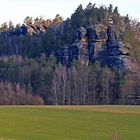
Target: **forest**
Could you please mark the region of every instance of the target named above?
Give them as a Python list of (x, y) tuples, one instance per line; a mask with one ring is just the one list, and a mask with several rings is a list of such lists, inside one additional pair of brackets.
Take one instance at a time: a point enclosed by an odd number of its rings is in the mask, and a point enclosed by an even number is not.
[[(140, 24), (137, 20), (130, 19), (128, 15), (122, 16), (119, 14), (118, 7), (114, 7), (111, 4), (107, 7), (103, 6), (97, 7), (96, 4), (89, 3), (86, 8), (83, 9), (82, 5), (79, 5), (73, 14), (65, 20), (58, 14), (56, 16), (53, 20), (49, 19), (44, 19), (41, 17), (34, 19), (31, 17), (27, 16), (22, 24), (13, 25), (12, 21), (3, 23), (0, 27), (0, 105), (41, 105), (45, 104), (50, 105), (81, 105), (104, 104), (140, 104)], [(84, 34), (85, 29), (89, 29), (89, 26), (94, 26), (99, 37), (95, 37), (93, 32), (92, 42), (88, 36), (88, 31)], [(120, 48), (118, 49), (117, 45), (123, 46), (120, 42), (126, 45), (126, 49)], [(89, 43), (95, 51), (91, 51), (88, 47)], [(118, 61), (122, 55), (124, 61)], [(78, 31), (83, 35), (79, 37)], [(114, 47), (110, 48), (110, 46), (116, 46), (117, 50)], [(83, 47), (87, 47), (88, 49), (84, 49)], [(84, 29), (82, 31), (78, 29)], [(102, 37), (103, 34), (106, 37)], [(85, 61), (89, 63), (84, 63)]]

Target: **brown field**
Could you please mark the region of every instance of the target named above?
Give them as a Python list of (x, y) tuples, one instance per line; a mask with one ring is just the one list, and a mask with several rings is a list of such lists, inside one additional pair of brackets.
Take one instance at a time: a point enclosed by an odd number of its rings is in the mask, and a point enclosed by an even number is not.
[[(140, 114), (140, 106), (138, 105), (79, 105), (75, 106), (71, 105), (59, 106), (61, 105), (55, 106), (50, 106), (46, 105), (40, 106), (32, 106), (28, 105), (30, 106), (11, 106), (14, 107), (25, 107), (46, 108), (51, 109), (66, 110), (73, 110), (84, 111), (103, 112), (115, 113), (128, 114)], [(9, 106), (4, 106), (7, 107), (11, 107)], [(4, 107), (3, 105), (2, 107)]]

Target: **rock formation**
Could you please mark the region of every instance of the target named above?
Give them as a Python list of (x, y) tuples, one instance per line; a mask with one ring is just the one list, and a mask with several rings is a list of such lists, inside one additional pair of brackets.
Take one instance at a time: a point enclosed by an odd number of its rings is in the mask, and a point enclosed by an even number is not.
[(107, 65), (108, 66), (112, 69), (119, 70), (117, 71), (123, 72), (126, 70), (134, 71), (135, 65), (135, 61), (130, 55), (131, 45), (127, 43), (123, 43), (121, 40), (116, 37), (113, 25), (106, 26), (101, 24), (97, 24), (99, 25), (90, 26), (86, 27), (87, 28), (82, 27), (78, 30), (76, 42), (70, 45), (65, 45), (60, 49), (56, 52), (57, 63), (69, 66), (73, 60), (78, 60), (83, 64), (87, 65), (90, 63), (92, 63), (97, 60), (100, 61), (101, 65), (103, 66)]
[[(54, 52), (47, 52), (45, 53), (49, 56), (53, 54), (56, 58), (58, 64), (67, 65), (65, 66), (70, 66), (71, 64), (74, 60), (78, 60), (83, 64), (88, 65), (89, 63), (93, 63), (97, 60), (100, 61), (101, 65), (104, 66), (106, 65), (113, 69), (123, 72), (126, 70), (135, 71), (136, 67), (135, 60), (130, 56), (130, 52), (132, 48), (131, 44), (127, 43), (121, 41), (121, 38), (118, 38), (115, 32), (114, 25), (113, 27), (113, 23), (110, 18), (109, 20), (109, 24), (107, 25), (100, 24), (94, 25), (89, 25), (85, 27), (80, 27), (77, 31), (76, 35), (75, 42), (71, 44), (67, 44), (63, 46)], [(59, 18), (58, 16), (52, 25), (51, 20), (47, 20), (46, 23), (47, 25), (45, 28), (45, 22), (43, 26), (37, 18), (35, 21), (35, 25), (30, 22), (28, 24), (24, 24), (13, 29), (0, 34), (3, 34), (7, 36), (11, 36), (18, 35), (16, 36), (29, 34), (30, 35), (39, 35), (46, 32), (46, 28), (48, 26), (52, 26), (51, 27), (54, 31), (54, 35), (56, 30), (59, 30), (63, 24), (60, 17)], [(58, 23), (60, 24), (55, 24)]]

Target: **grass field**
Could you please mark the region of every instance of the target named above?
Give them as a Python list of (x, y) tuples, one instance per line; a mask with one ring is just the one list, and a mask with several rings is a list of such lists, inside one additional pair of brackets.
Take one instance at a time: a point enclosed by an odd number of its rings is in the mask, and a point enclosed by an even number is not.
[(0, 140), (140, 140), (140, 106), (33, 106), (24, 106), (20, 107), (16, 106), (0, 106)]

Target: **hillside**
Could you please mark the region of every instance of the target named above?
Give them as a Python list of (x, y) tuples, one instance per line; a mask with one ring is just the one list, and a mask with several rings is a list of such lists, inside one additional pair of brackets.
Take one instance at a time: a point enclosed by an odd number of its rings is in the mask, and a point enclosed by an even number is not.
[(33, 19), (30, 17), (26, 17), (23, 24), (14, 26), (11, 22), (2, 24), (0, 28), (0, 96), (1, 94), (0, 104), (52, 104), (61, 105), (68, 104), (66, 105), (97, 104), (140, 104), (140, 27), (140, 23), (134, 20), (130, 20), (128, 15), (122, 16), (119, 14), (118, 7), (113, 7), (110, 3), (109, 7), (96, 7), (96, 4), (89, 3), (85, 9), (80, 4), (71, 17), (64, 20), (58, 13), (53, 20), (40, 18)]

